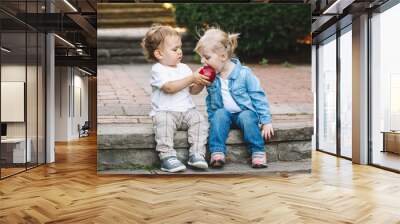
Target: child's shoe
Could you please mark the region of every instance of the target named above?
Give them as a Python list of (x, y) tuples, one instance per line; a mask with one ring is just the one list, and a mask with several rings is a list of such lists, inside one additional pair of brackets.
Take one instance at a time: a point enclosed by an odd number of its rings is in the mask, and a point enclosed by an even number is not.
[(224, 153), (220, 152), (215, 152), (211, 154), (211, 156), (210, 163), (211, 167), (216, 168), (222, 168), (225, 163), (225, 157)]
[(171, 172), (171, 173), (183, 171), (186, 169), (186, 166), (179, 161), (175, 156), (170, 156), (172, 157), (163, 158), (165, 159), (161, 160), (161, 170), (167, 172)]
[(267, 163), (266, 154), (265, 152), (254, 152), (252, 155), (252, 167), (255, 168), (265, 168), (267, 167)]
[(194, 154), (189, 157), (188, 165), (189, 165), (196, 168), (203, 169), (207, 169), (208, 167), (208, 165), (206, 161), (203, 156), (196, 154)]

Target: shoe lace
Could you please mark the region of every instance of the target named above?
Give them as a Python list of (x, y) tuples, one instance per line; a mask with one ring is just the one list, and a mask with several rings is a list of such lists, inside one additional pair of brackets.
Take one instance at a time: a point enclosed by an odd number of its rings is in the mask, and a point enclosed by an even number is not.
[(167, 160), (171, 165), (179, 165), (180, 163), (181, 162), (177, 159), (175, 158), (171, 158)]
[(200, 154), (193, 154), (191, 157), (191, 159), (196, 160), (200, 160), (205, 159), (203, 158), (205, 157)]

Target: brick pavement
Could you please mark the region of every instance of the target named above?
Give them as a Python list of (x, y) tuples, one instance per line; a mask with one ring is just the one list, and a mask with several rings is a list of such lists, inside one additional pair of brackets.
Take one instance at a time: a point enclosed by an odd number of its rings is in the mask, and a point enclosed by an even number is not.
[[(149, 86), (151, 64), (136, 64), (132, 65), (104, 65), (98, 67), (98, 123), (151, 123), (151, 119), (147, 116), (151, 109), (150, 102), (151, 87)], [(307, 65), (300, 65), (289, 68), (279, 65), (270, 65), (266, 66), (256, 65), (248, 65), (260, 79), (262, 86), (267, 93), (270, 104), (274, 122), (278, 120), (291, 120), (291, 122), (312, 122), (313, 104), (313, 98), (311, 90), (311, 68)], [(198, 109), (205, 113), (205, 100), (206, 92), (204, 89), (202, 93), (193, 97)], [(192, 69), (196, 69), (200, 65), (192, 64), (188, 64)]]

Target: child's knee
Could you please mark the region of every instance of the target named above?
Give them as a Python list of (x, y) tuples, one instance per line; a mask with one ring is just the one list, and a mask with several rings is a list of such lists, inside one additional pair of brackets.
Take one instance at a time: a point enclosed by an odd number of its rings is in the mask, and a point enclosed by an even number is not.
[(202, 126), (208, 126), (208, 121), (202, 113), (198, 111), (192, 111), (189, 115), (189, 117), (186, 122), (189, 124), (187, 125), (195, 125), (200, 124)]
[(221, 109), (217, 109), (214, 113), (213, 117), (213, 121), (219, 121), (217, 122), (224, 121), (229, 121), (230, 117), (230, 111), (229, 113), (226, 109), (222, 108)]
[(257, 114), (254, 112), (250, 110), (244, 110), (246, 111), (242, 111), (238, 116), (239, 121), (244, 124), (249, 124), (249, 125), (254, 123), (258, 125), (258, 121)]
[(157, 125), (160, 124), (165, 124), (169, 121), (173, 121), (172, 115), (170, 114), (166, 111), (160, 111), (156, 113), (153, 117), (153, 124)]

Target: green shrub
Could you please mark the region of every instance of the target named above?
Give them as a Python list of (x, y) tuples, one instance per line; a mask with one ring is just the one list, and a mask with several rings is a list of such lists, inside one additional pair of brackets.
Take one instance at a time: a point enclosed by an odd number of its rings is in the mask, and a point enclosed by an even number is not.
[(268, 59), (264, 58), (263, 57), (259, 63), (261, 65), (268, 65)]
[(282, 63), (282, 67), (283, 66), (287, 68), (291, 68), (295, 66), (287, 61), (285, 61)]
[(208, 26), (217, 26), (226, 31), (232, 33), (240, 33), (239, 40), (239, 45), (236, 52), (240, 57), (244, 56), (254, 58), (259, 60), (263, 57), (273, 55), (281, 55), (296, 54), (302, 51), (305, 56), (310, 52), (310, 45), (300, 44), (297, 40), (305, 37), (310, 33), (311, 13), (309, 5), (303, 4), (295, 4), (291, 5), (283, 4), (234, 4), (175, 4), (176, 9), (175, 13), (177, 25), (188, 28), (190, 34), (195, 42), (202, 29)]
[(194, 53), (193, 57), (193, 61), (198, 64), (202, 63), (201, 62), (201, 59), (199, 55), (196, 53)]

